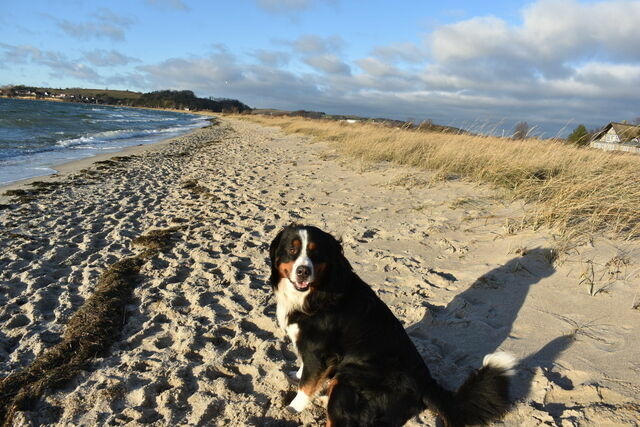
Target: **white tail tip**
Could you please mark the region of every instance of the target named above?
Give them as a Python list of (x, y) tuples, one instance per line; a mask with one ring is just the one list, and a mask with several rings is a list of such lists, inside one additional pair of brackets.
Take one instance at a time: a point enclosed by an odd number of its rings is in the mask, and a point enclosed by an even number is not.
[(517, 363), (515, 357), (508, 353), (504, 352), (495, 352), (485, 356), (483, 360), (483, 366), (485, 367), (490, 366), (497, 369), (500, 369), (504, 371), (504, 375), (511, 376), (515, 374), (515, 370), (514, 368)]

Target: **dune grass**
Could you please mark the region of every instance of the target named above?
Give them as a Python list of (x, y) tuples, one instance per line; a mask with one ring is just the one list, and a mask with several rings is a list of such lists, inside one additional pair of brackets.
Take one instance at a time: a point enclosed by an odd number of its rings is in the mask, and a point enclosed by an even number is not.
[(582, 148), (557, 141), (529, 139), (519, 141), (496, 137), (429, 132), (387, 127), (373, 123), (350, 123), (289, 117), (243, 116), (237, 117), (282, 128), (285, 132), (308, 135), (329, 141), (339, 152), (366, 161), (387, 161), (433, 171), (436, 177), (443, 179), (458, 177), (507, 190), (508, 196), (528, 202), (525, 224), (533, 229), (543, 226), (555, 228), (565, 236), (587, 235), (596, 232), (602, 232), (626, 239), (637, 239), (640, 235), (640, 156), (623, 153), (609, 153), (587, 148)]

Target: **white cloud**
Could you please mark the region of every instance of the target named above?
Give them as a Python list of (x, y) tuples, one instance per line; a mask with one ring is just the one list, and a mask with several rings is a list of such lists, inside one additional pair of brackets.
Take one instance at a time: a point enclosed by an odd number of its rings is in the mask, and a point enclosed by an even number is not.
[(344, 46), (344, 41), (340, 36), (322, 37), (315, 35), (304, 35), (293, 41), (289, 41), (281, 42), (282, 44), (290, 46), (293, 50), (295, 52), (303, 54), (311, 54), (334, 53), (341, 50)]
[(190, 89), (203, 96), (231, 97), (262, 106), (271, 106), (278, 105), (282, 108), (300, 108), (300, 106), (312, 105), (314, 98), (318, 96), (315, 77), (310, 75), (299, 75), (269, 66), (240, 63), (236, 57), (226, 52), (219, 51), (208, 56), (187, 58), (173, 58), (154, 65), (139, 66), (140, 75), (121, 76), (122, 80), (143, 83), (145, 90), (174, 89)]
[(90, 20), (84, 21), (77, 20), (72, 21), (65, 19), (56, 19), (57, 25), (69, 36), (83, 40), (94, 38), (107, 38), (116, 41), (121, 41), (125, 39), (125, 30), (129, 28), (133, 22), (131, 19), (116, 14), (107, 9), (102, 9), (92, 15)]
[(312, 0), (256, 0), (257, 5), (261, 8), (269, 12), (274, 13), (288, 13), (294, 11), (300, 11), (311, 8), (315, 2)]
[(338, 56), (330, 54), (326, 54), (322, 55), (312, 56), (303, 59), (303, 62), (315, 69), (325, 73), (334, 74), (342, 74), (349, 75), (351, 71), (350, 67), (339, 58)]
[(250, 54), (258, 59), (262, 64), (270, 66), (283, 66), (289, 63), (290, 59), (290, 54), (281, 51), (267, 50), (257, 50)]
[(147, 3), (155, 7), (162, 9), (173, 9), (185, 11), (189, 11), (191, 9), (181, 0), (146, 0)]
[(551, 0), (540, 0), (525, 9), (523, 15), (524, 19), (523, 26), (519, 30), (526, 41), (539, 55), (551, 59), (565, 59), (572, 56), (580, 56), (594, 53), (617, 59), (640, 60), (640, 34), (637, 30), (640, 17), (640, 1), (610, 1), (582, 4), (574, 0), (555, 1)]
[(372, 52), (373, 56), (387, 62), (403, 62), (416, 64), (425, 62), (427, 58), (427, 53), (424, 48), (420, 47), (413, 43), (397, 43), (388, 45), (375, 47)]
[(17, 46), (0, 43), (0, 48), (4, 49), (3, 60), (4, 64), (16, 64), (33, 63), (42, 65), (50, 69), (50, 75), (56, 77), (72, 77), (80, 80), (97, 82), (101, 80), (101, 76), (90, 67), (80, 61), (70, 60), (63, 54), (51, 51), (45, 51), (30, 45), (21, 45)]
[(393, 65), (387, 62), (382, 61), (378, 59), (367, 57), (369, 58), (364, 58), (357, 61), (358, 66), (367, 74), (373, 77), (395, 77), (400, 76), (404, 73), (400, 69)]
[(257, 6), (262, 9), (270, 13), (275, 14), (288, 15), (300, 13), (313, 8), (321, 4), (327, 4), (336, 5), (339, 0), (255, 0)]
[(487, 58), (507, 64), (525, 64), (532, 70), (543, 72), (563, 68), (564, 63), (598, 57), (614, 60), (640, 60), (640, 33), (637, 29), (637, 24), (640, 20), (640, 1), (612, 1), (589, 4), (581, 4), (574, 0), (539, 0), (523, 10), (523, 22), (521, 26), (510, 26), (504, 21), (495, 17), (478, 17), (438, 28), (431, 37), (430, 44), (435, 60), (443, 64), (481, 62)]
[(107, 67), (112, 66), (120, 66), (135, 62), (139, 62), (139, 60), (135, 58), (124, 55), (114, 50), (95, 49), (97, 50), (86, 52), (85, 51), (84, 58), (95, 66)]
[(460, 62), (489, 56), (493, 57), (508, 56), (518, 56), (518, 43), (516, 34), (512, 33), (505, 22), (495, 17), (480, 17), (438, 28), (432, 36), (432, 50), (434, 58), (439, 62)]

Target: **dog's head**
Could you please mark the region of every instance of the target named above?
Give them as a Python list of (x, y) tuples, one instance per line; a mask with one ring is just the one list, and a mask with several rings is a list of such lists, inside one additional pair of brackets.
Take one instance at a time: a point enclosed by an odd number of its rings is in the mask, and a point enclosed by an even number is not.
[(270, 282), (274, 290), (278, 286), (291, 286), (295, 291), (304, 293), (335, 292), (340, 284), (340, 277), (351, 270), (351, 266), (345, 258), (340, 243), (332, 236), (316, 227), (299, 225), (294, 224), (286, 227), (281, 230), (271, 243), (270, 248), (271, 273)]

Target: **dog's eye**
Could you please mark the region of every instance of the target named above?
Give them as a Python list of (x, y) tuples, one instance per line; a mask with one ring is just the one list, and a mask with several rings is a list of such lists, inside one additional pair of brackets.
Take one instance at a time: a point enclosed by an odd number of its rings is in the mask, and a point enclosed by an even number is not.
[(288, 253), (292, 255), (294, 255), (297, 251), (298, 250), (294, 247), (292, 247), (288, 249)]

